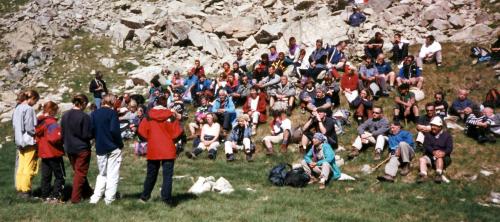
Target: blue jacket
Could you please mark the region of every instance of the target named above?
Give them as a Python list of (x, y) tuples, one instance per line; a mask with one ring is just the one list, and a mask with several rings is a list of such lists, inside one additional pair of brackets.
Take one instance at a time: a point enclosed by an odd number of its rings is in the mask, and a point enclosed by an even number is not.
[(455, 100), (454, 100), (450, 108), (450, 109), (452, 113), (455, 112), (455, 114), (458, 110), (462, 110), (466, 108), (467, 107), (471, 107), (471, 109), (474, 105), (474, 104), (470, 99), (466, 99), (462, 101), (458, 99), (457, 99)]
[[(325, 162), (329, 163), (332, 167), (332, 172), (330, 176), (331, 179), (333, 177), (334, 181), (341, 177), (341, 173), (340, 168), (336, 165), (335, 160), (335, 153), (332, 148), (327, 142), (323, 143), (320, 151), (319, 149), (317, 153), (318, 159), (316, 162), (317, 166), (321, 166)], [(304, 157), (305, 163), (309, 163), (313, 162), (313, 151), (315, 151), (314, 147), (311, 147), (310, 149)], [(322, 156), (320, 153), (318, 152), (322, 152)]]
[(380, 64), (376, 62), (374, 63), (376, 64), (374, 64), (377, 69), (379, 74), (387, 74), (392, 71), (391, 63), (389, 62), (385, 62), (385, 61), (381, 64)]
[(196, 82), (195, 86), (193, 87), (194, 93), (202, 91), (209, 90), (211, 85), (211, 81), (207, 79), (205, 81), (201, 82), (198, 79)]
[(235, 107), (231, 97), (229, 96), (227, 96), (225, 101), (224, 104), (221, 104), (220, 98), (217, 98), (214, 102), (212, 106), (212, 112), (217, 112), (218, 109), (225, 109), (225, 112), (228, 113), (235, 113)]
[[(236, 125), (231, 131), (231, 132), (228, 137), (228, 141), (237, 142), (242, 142), (244, 138), (246, 138), (250, 139), (251, 137), (251, 129), (249, 126), (245, 127), (242, 127), (238, 125)], [(240, 135), (242, 136), (240, 139)], [(241, 145), (240, 143), (239, 145)]]
[(184, 79), (184, 86), (186, 89), (193, 85), (195, 85), (198, 81), (198, 77), (196, 75), (192, 75), (190, 78), (189, 76)]
[(118, 116), (115, 110), (106, 107), (102, 107), (94, 111), (91, 115), (91, 119), (92, 131), (95, 136), (96, 155), (104, 155), (111, 152), (116, 149), (120, 149), (123, 148), (123, 143), (120, 130), (120, 126)]
[(366, 20), (366, 16), (363, 13), (359, 12), (354, 12), (349, 18), (349, 25), (350, 25), (354, 27), (358, 27)]
[(415, 65), (417, 64), (413, 64), (409, 65), (403, 65), (403, 66), (399, 71), (399, 77), (404, 79), (408, 79), (416, 77), (420, 77), (422, 71)]
[(395, 151), (398, 147), (400, 142), (405, 142), (411, 146), (412, 148), (414, 147), (413, 136), (409, 131), (404, 130), (400, 130), (400, 132), (399, 133), (395, 135), (391, 134), (388, 135), (389, 139), (389, 146), (391, 153), (394, 153)]

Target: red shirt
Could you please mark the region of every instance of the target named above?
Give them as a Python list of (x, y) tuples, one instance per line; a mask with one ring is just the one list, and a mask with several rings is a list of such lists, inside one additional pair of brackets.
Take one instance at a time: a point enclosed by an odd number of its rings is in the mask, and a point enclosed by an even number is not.
[(62, 143), (61, 128), (57, 122), (57, 118), (50, 116), (40, 116), (38, 119), (38, 124), (35, 129), (36, 134), (36, 138), (38, 146), (38, 156), (41, 158), (51, 158), (60, 157), (64, 155), (63, 142)]

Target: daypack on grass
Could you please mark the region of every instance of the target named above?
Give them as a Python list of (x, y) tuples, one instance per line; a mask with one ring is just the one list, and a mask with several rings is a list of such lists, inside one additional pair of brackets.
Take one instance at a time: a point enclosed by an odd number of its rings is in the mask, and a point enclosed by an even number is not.
[(276, 166), (272, 168), (269, 174), (268, 179), (273, 185), (277, 186), (281, 186), (285, 185), (285, 178), (288, 172), (291, 167), (289, 164), (283, 163), (281, 163)]
[(305, 187), (308, 183), (310, 179), (308, 175), (305, 172), (303, 168), (296, 168), (291, 170), (286, 174), (284, 184), (288, 186), (297, 187)]

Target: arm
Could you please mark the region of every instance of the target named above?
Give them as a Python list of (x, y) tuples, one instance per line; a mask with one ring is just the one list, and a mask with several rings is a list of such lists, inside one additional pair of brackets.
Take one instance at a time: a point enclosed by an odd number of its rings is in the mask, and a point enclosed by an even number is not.
[(379, 135), (383, 135), (385, 133), (389, 130), (389, 125), (387, 120), (386, 119), (382, 119), (379, 124), (383, 125), (377, 130), (371, 133), (375, 137)]
[(359, 125), (357, 129), (358, 135), (362, 135), (365, 131), (365, 130), (368, 126), (369, 123), (371, 123), (371, 120), (368, 120), (364, 122), (360, 125)]
[(89, 140), (93, 138), (94, 138), (93, 133), (91, 121), (90, 116), (86, 115), (82, 120), (82, 129), (81, 127), (82, 133), (82, 137), (81, 138), (85, 140)]
[(117, 117), (116, 112), (113, 111), (113, 113), (111, 117), (110, 127), (110, 131), (114, 140), (119, 147), (119, 148), (123, 148), (123, 141), (121, 136), (119, 120), (118, 119), (118, 115)]
[(145, 117), (139, 124), (138, 132), (141, 137), (142, 137), (146, 140), (148, 140), (149, 134), (149, 122)]
[(332, 148), (329, 144), (325, 143), (322, 144), (324, 159), (318, 161), (317, 164), (319, 166), (326, 162), (329, 163), (333, 163), (335, 158), (335, 156), (334, 152)]
[(278, 82), (279, 84), (280, 79), (276, 74), (273, 79), (270, 79), (267, 83), (263, 84), (263, 87), (265, 87), (277, 84)]
[(225, 109), (226, 112), (233, 113), (235, 112), (235, 106), (231, 98), (228, 98), (229, 100), (227, 104), (227, 107)]
[(312, 162), (312, 158), (313, 154), (312, 155), (313, 150), (312, 148), (310, 149), (309, 150), (304, 156), (304, 159), (307, 164), (308, 162), (308, 164)]
[(33, 108), (31, 108), (27, 110), (26, 113), (24, 120), (24, 129), (27, 134), (31, 136), (35, 136), (35, 129), (37, 121), (35, 112)]

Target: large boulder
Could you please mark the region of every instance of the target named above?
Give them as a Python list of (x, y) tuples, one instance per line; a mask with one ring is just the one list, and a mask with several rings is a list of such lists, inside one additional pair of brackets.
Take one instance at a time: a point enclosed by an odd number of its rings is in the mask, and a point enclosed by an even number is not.
[(162, 67), (160, 66), (149, 66), (147, 67), (141, 67), (134, 70), (128, 73), (131, 79), (141, 79), (148, 83), (152, 80), (154, 76), (159, 75), (160, 77), (160, 82), (164, 82), (166, 81), (164, 77), (160, 75), (162, 70)]
[(130, 28), (135, 29), (143, 28), (145, 24), (145, 20), (143, 17), (137, 16), (128, 16), (126, 17), (122, 17), (120, 20), (120, 22)]
[(34, 22), (29, 21), (20, 24), (14, 32), (8, 33), (4, 35), (3, 42), (5, 42), (9, 50), (10, 57), (14, 57), (20, 52), (26, 52), (32, 49), (34, 46), (35, 41), (40, 34), (42, 33), (42, 29)]
[(282, 23), (275, 23), (271, 24), (267, 24), (263, 25), (259, 31), (254, 35), (255, 40), (259, 43), (268, 44), (272, 42), (273, 41), (278, 39), (278, 34), (283, 31), (284, 25), (286, 24)]
[(312, 0), (294, 0), (294, 9), (297, 10), (306, 10), (310, 8), (316, 1)]
[(206, 34), (196, 29), (192, 29), (189, 33), (188, 35), (190, 40), (194, 46), (200, 48), (204, 51), (208, 53), (218, 57), (222, 57), (230, 53), (227, 44), (223, 41), (216, 35), (212, 33)]
[(243, 43), (243, 48), (247, 50), (251, 50), (252, 48), (257, 47), (257, 42), (253, 36), (251, 36), (247, 38)]
[(242, 17), (238, 17), (234, 18), (225, 16), (209, 16), (202, 25), (203, 29), (208, 32), (222, 33), (227, 36), (236, 38), (240, 39), (244, 39), (258, 31), (260, 27), (260, 24), (255, 17), (248, 16)]
[(482, 40), (489, 39), (493, 31), (493, 29), (484, 24), (478, 24), (474, 26), (467, 28), (457, 33), (450, 37), (449, 41), (475, 42), (477, 42)]
[(368, 2), (368, 6), (372, 8), (375, 12), (379, 13), (383, 11), (389, 7), (392, 3), (392, 0), (377, 0), (375, 1), (370, 1)]
[(345, 23), (340, 15), (336, 16), (331, 16), (324, 18), (315, 17), (311, 18), (304, 19), (297, 21), (289, 23), (283, 32), (283, 37), (287, 39), (293, 36), (297, 38), (301, 43), (307, 46), (314, 46), (316, 39), (324, 39), (323, 43), (335, 44), (339, 41), (344, 40), (348, 40), (347, 33), (348, 26)]
[(443, 31), (448, 29), (452, 27), (448, 21), (446, 20), (439, 19), (435, 19), (432, 23), (431, 26), (436, 29), (439, 30)]
[(109, 34), (116, 45), (122, 48), (125, 48), (125, 41), (130, 40), (132, 40), (134, 36), (134, 30), (120, 23), (116, 23), (118, 24), (115, 24), (110, 27)]
[(455, 14), (454, 14), (450, 16), (448, 20), (451, 25), (455, 28), (461, 28), (465, 26), (465, 20), (462, 16)]
[(444, 9), (440, 6), (436, 5), (431, 5), (424, 10), (422, 14), (422, 19), (424, 20), (431, 21), (435, 19), (447, 19), (447, 15), (448, 14), (444, 13)]

